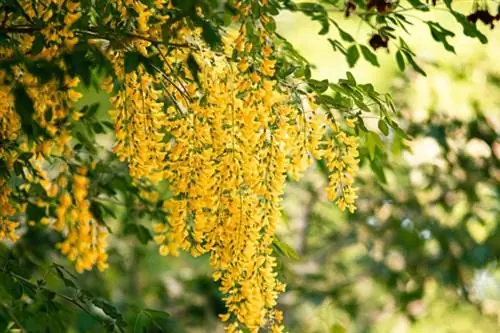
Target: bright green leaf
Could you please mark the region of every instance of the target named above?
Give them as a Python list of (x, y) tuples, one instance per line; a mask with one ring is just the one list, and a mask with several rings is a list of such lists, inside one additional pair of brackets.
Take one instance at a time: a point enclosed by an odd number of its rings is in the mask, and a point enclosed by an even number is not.
[(299, 260), (300, 258), (296, 251), (289, 245), (282, 241), (277, 237), (276, 236), (273, 240), (273, 247), (279, 252), (288, 258), (295, 260)]
[(378, 127), (381, 132), (386, 136), (389, 134), (389, 129), (387, 123), (382, 119), (381, 118), (378, 122)]

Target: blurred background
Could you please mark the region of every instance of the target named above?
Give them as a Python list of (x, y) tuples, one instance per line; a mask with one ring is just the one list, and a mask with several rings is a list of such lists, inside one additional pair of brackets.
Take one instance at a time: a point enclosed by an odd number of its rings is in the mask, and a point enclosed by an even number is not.
[[(350, 70), (342, 54), (334, 53), (326, 37), (317, 35), (318, 25), (302, 15), (289, 13), (278, 18), (278, 30), (295, 45), (300, 52), (315, 65), (314, 75), (334, 81), (351, 70), (359, 82), (371, 82), (379, 91), (391, 93), (400, 112), (399, 123), (412, 137), (408, 149), (391, 141), (391, 133), (383, 138), (389, 161), (368, 161), (368, 152), (361, 152), (361, 173), (358, 180), (360, 198), (356, 214), (341, 213), (325, 196), (326, 177), (321, 164), (311, 168), (301, 182), (289, 184), (285, 199), (283, 219), (278, 232), (279, 239), (293, 248), (287, 257), (278, 251), (281, 278), (287, 283), (287, 291), (279, 298), (288, 330), (293, 333), (388, 332), (500, 332), (500, 267), (496, 266), (500, 253), (500, 61), (500, 30), (484, 31), (491, 41), (485, 46), (470, 38), (457, 37), (452, 40), (457, 54), (453, 55), (431, 40), (428, 31), (421, 27), (417, 16), (407, 39), (419, 55), (418, 61), (427, 73), (427, 78), (408, 70), (403, 73), (398, 70), (392, 49), (378, 51), (380, 68), (361, 61)], [(115, 305), (129, 323), (139, 322), (138, 309), (150, 308), (169, 312), (171, 317), (161, 323), (166, 332), (224, 332), (216, 315), (225, 311), (216, 283), (212, 280), (207, 256), (195, 259), (186, 254), (179, 257), (161, 257), (146, 228), (151, 224), (149, 216), (123, 207), (113, 212), (109, 224), (115, 235), (111, 237), (110, 268), (103, 273), (89, 272), (77, 277), (79, 285)], [(50, 237), (34, 233), (23, 238), (18, 245), (20, 251), (29, 250), (33, 260), (41, 264), (53, 260), (71, 269), (63, 257), (57, 256), (43, 237)], [(100, 326), (86, 312), (68, 309), (59, 313), (74, 322), (74, 332), (100, 332)], [(367, 39), (367, 30), (354, 19), (340, 24), (356, 38)], [(100, 111), (104, 114), (109, 105), (105, 96), (96, 95), (95, 91), (85, 91), (84, 102), (101, 102)], [(69, 286), (47, 273), (44, 277), (53, 289), (64, 291)], [(436, 13), (436, 19), (452, 31), (460, 31), (460, 26)], [(377, 118), (365, 118), (367, 127), (377, 128)], [(46, 244), (32, 250), (27, 244)], [(133, 227), (119, 221), (134, 221)], [(340, 22), (344, 20), (341, 12), (336, 19)], [(116, 167), (116, 177), (123, 171)], [(329, 36), (337, 38), (335, 30)]]

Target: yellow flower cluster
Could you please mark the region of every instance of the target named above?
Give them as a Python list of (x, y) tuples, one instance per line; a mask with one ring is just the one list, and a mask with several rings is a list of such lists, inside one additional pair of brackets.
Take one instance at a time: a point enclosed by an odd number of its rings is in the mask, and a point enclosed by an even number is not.
[[(114, 151), (120, 159), (129, 161), (129, 171), (132, 176), (138, 178), (144, 176), (156, 181), (160, 179), (164, 156), (165, 155), (162, 141), (164, 134), (162, 133), (163, 125), (162, 104), (159, 100), (162, 95), (161, 91), (154, 89), (159, 80), (148, 73), (140, 66), (137, 71), (126, 74), (116, 65), (118, 75), (124, 80), (124, 89), (119, 91), (111, 100), (114, 109), (109, 113), (115, 122), (116, 143)], [(112, 84), (108, 78), (105, 83), (105, 88), (110, 91)], [(117, 54), (113, 60), (116, 64), (120, 58)]]
[[(115, 151), (122, 160), (127, 160), (132, 175), (137, 178), (146, 177), (152, 181), (167, 180), (174, 197), (166, 201), (163, 208), (169, 213), (168, 223), (153, 226), (161, 255), (178, 255), (181, 250), (189, 251), (194, 257), (209, 252), (215, 280), (219, 281), (228, 312), (222, 316), (228, 332), (241, 332), (244, 326), (254, 333), (266, 325), (274, 332), (282, 332), (281, 313), (275, 309), (278, 295), (286, 286), (277, 280), (276, 260), (272, 255), (271, 245), (280, 213), (281, 202), (287, 173), (298, 179), (314, 158), (325, 158), (332, 173), (329, 190), (342, 188), (342, 196), (336, 197), (339, 208), (353, 210), (355, 195), (353, 177), (357, 169), (357, 140), (333, 126), (329, 130), (322, 112), (315, 104), (313, 95), (304, 98), (296, 94), (293, 84), (285, 85), (274, 78), (277, 54), (272, 39), (263, 28), (259, 32), (260, 54), (252, 53), (253, 43), (247, 40), (244, 24), (235, 37), (225, 39), (225, 53), (214, 52), (201, 42), (200, 31), (181, 28), (173, 42), (193, 44), (193, 48), (176, 48), (168, 52), (163, 45), (154, 47), (146, 42), (140, 52), (146, 56), (158, 55), (164, 59), (163, 76), (152, 76), (140, 64), (136, 71), (125, 73), (123, 66), (125, 51), (113, 51), (108, 54), (123, 85), (119, 86), (109, 77), (104, 84), (108, 92), (119, 91), (110, 99), (114, 107), (110, 114), (115, 121), (116, 137)], [(192, 76), (190, 63), (194, 59), (199, 67), (197, 78)], [(150, 29), (142, 32), (149, 36), (157, 36), (158, 28), (151, 24)], [(155, 16), (150, 7), (144, 15), (138, 12), (139, 17)], [(235, 51), (240, 60), (229, 60)], [(264, 15), (260, 21), (267, 22), (273, 19)], [(250, 8), (242, 6), (240, 10), (244, 14)], [(133, 6), (137, 1), (122, 1)]]
[(14, 230), (19, 226), (19, 222), (11, 220), (11, 218), (17, 211), (12, 205), (10, 198), (11, 190), (6, 184), (4, 180), (0, 178), (0, 240), (9, 240), (15, 242), (19, 237)]
[[(75, 262), (75, 269), (79, 272), (91, 269), (95, 264), (101, 272), (108, 267), (106, 250), (108, 233), (104, 227), (98, 225), (90, 210), (90, 203), (87, 199), (88, 195), (88, 179), (85, 175), (87, 171), (83, 166), (73, 177), (72, 196), (67, 192), (62, 194), (60, 198), (60, 204), (57, 209), (58, 219), (54, 227), (66, 234), (65, 240), (61, 243), (58, 246), (63, 254), (67, 255), (70, 260)], [(64, 218), (69, 215), (69, 219)]]
[[(352, 213), (356, 208), (355, 203), (357, 196), (357, 189), (353, 186), (358, 169), (358, 155), (359, 157), (357, 137), (348, 135), (342, 131), (337, 131), (329, 142), (324, 153), (325, 161), (330, 172), (329, 179), (329, 185), (327, 188), (328, 199), (332, 201), (336, 200), (338, 206), (343, 212), (346, 208)], [(336, 128), (335, 124), (331, 124), (333, 128)], [(350, 119), (350, 124), (354, 125)]]
[[(14, 106), (14, 99), (12, 95), (8, 89), (2, 89), (0, 86), (0, 141), (14, 141), (17, 137), (20, 127), (20, 122), (15, 111)], [(3, 80), (2, 75), (3, 74), (0, 70), (0, 82), (4, 81)], [(3, 153), (3, 147), (0, 147), (0, 154)], [(2, 56), (0, 52), (0, 57)]]
[[(80, 5), (78, 1), (54, 0), (43, 0), (39, 1), (23, 0), (18, 1), (26, 15), (32, 20), (40, 19), (47, 24), (41, 31), (45, 41), (45, 46), (36, 57), (48, 60), (52, 59), (59, 55), (63, 51), (71, 50), (78, 43), (78, 38), (70, 28), (82, 15), (79, 9)], [(54, 20), (54, 16), (60, 15), (60, 13), (65, 13), (63, 19)], [(23, 43), (30, 48), (31, 43)], [(55, 20), (58, 24), (53, 24)]]
[[(65, 75), (62, 82), (54, 78), (43, 82), (23, 65), (19, 64), (11, 67), (10, 73), (0, 71), (0, 140), (4, 141), (0, 150), (0, 162), (5, 164), (11, 172), (21, 153), (29, 153), (33, 156), (21, 163), (27, 163), (23, 169), (23, 174), (26, 182), (17, 189), (28, 193), (34, 184), (40, 184), (49, 198), (59, 198), (55, 217), (46, 216), (41, 218), (40, 222), (62, 232), (66, 239), (58, 245), (62, 252), (75, 262), (76, 270), (80, 272), (96, 265), (101, 271), (107, 267), (107, 256), (105, 252), (107, 233), (105, 228), (97, 224), (90, 211), (90, 203), (88, 199), (88, 180), (85, 176), (86, 171), (83, 167), (72, 179), (72, 195), (67, 192), (69, 182), (64, 175), (67, 171), (67, 164), (58, 170), (56, 178), (48, 176), (48, 170), (52, 173), (57, 171), (50, 168), (51, 160), (59, 157), (59, 161), (70, 161), (73, 154), (72, 149), (70, 128), (73, 122), (79, 120), (80, 114), (71, 110), (72, 105), (81, 97), (74, 89), (80, 81), (76, 78)], [(24, 34), (13, 34), (9, 36), (17, 45), (16, 52), (20, 52), (29, 60), (54, 61), (61, 70), (66, 70), (64, 62), (54, 59), (73, 47), (77, 42), (77, 38), (69, 27), (78, 20), (81, 15), (78, 2), (58, 0), (36, 1), (19, 0), (24, 12), (30, 20), (41, 19), (47, 25), (40, 31), (45, 40), (44, 46), (37, 55), (31, 53), (35, 37)], [(12, 219), (21, 212), (23, 207), (15, 208), (11, 205), (13, 190), (4, 179), (0, 178), (0, 239), (18, 240), (19, 236), (14, 232), (20, 223)], [(47, 133), (47, 136), (38, 137), (35, 142), (29, 142), (27, 137), (21, 134), (21, 119), (15, 110), (15, 88), (22, 85), (33, 104), (33, 122)], [(0, 57), (5, 60), (14, 55), (14, 48), (0, 48)], [(38, 198), (33, 204), (43, 209), (48, 213), (48, 203)], [(59, 12), (62, 8), (66, 14), (63, 18), (59, 17)], [(15, 25), (18, 21), (4, 22), (9, 25)]]
[[(283, 332), (282, 313), (276, 309), (278, 295), (286, 288), (277, 278), (276, 261), (271, 248), (278, 220), (287, 174), (298, 180), (314, 159), (324, 159), (331, 173), (328, 194), (342, 209), (355, 210), (356, 191), (353, 185), (358, 166), (357, 139), (325, 120), (324, 113), (315, 103), (315, 96), (297, 92), (298, 79), (280, 79), (276, 74), (279, 58), (283, 58), (272, 34), (265, 28), (274, 19), (265, 12), (266, 1), (236, 1), (232, 4), (239, 14), (234, 16), (234, 25), (240, 27), (224, 36), (224, 51), (213, 51), (203, 39), (203, 28), (194, 29), (183, 19), (170, 22), (163, 8), (174, 8), (169, 0), (155, 0), (148, 5), (138, 0), (118, 0), (107, 3), (122, 15), (118, 21), (112, 14), (103, 20), (111, 29), (125, 26), (133, 30), (125, 38), (102, 50), (114, 69), (116, 75), (104, 79), (103, 88), (110, 94), (116, 139), (114, 151), (121, 161), (127, 161), (131, 175), (136, 181), (167, 182), (173, 195), (162, 207), (169, 214), (168, 221), (154, 226), (155, 240), (162, 255), (178, 255), (182, 249), (196, 256), (209, 253), (214, 279), (219, 281), (228, 312), (222, 316), (228, 332), (256, 331), (265, 326), (274, 333)], [(30, 146), (20, 138), (20, 120), (13, 108), (13, 87), (4, 83), (5, 73), (0, 72), (0, 139), (14, 141), (26, 146), (25, 152), (34, 153), (29, 162), (36, 172), (30, 174), (23, 189), (28, 191), (31, 183), (40, 184), (49, 198), (58, 199), (55, 217), (44, 216), (41, 222), (63, 233), (66, 238), (58, 246), (80, 272), (96, 266), (101, 270), (106, 268), (106, 231), (92, 216), (87, 169), (81, 167), (69, 177), (67, 164), (49, 178), (47, 171), (48, 156), (59, 156), (68, 161), (72, 157), (70, 124), (79, 119), (80, 114), (68, 111), (80, 96), (73, 89), (79, 82), (66, 74), (62, 91), (54, 79), (42, 83), (21, 65), (13, 67), (15, 81), (22, 84), (33, 101), (35, 122), (51, 135)], [(78, 40), (70, 28), (80, 17), (78, 2), (63, 0), (41, 0), (37, 2), (22, 0), (21, 4), (28, 17), (41, 19), (46, 24), (41, 32), (48, 44), (33, 58), (50, 60), (73, 47)], [(16, 222), (7, 222), (15, 212), (9, 205), (9, 191), (2, 191), (0, 198), (0, 237), (14, 239)], [(22, 50), (28, 58), (34, 38), (13, 34), (23, 46)], [(138, 63), (130, 68), (130, 58), (140, 56), (144, 58), (154, 57), (161, 60), (152, 64)], [(172, 48), (160, 42), (166, 26), (171, 28), (171, 43), (182, 46)], [(16, 156), (0, 150), (0, 157), (11, 169)], [(157, 194), (140, 193), (145, 200), (158, 201)], [(9, 57), (13, 50), (0, 48), (0, 55)], [(261, 5), (259, 19), (252, 19), (252, 12)], [(67, 14), (62, 20), (55, 9), (63, 9)], [(251, 39), (247, 30), (251, 25), (253, 30)], [(46, 207), (47, 203), (37, 202), (38, 207)], [(64, 62), (54, 60), (64, 70)]]

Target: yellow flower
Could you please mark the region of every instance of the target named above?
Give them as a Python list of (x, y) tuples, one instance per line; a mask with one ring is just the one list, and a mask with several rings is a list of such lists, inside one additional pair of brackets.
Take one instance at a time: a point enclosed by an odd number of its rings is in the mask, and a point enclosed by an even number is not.
[(245, 58), (239, 62), (238, 66), (237, 66), (240, 71), (240, 72), (244, 72), (248, 69), (249, 65), (247, 59)]

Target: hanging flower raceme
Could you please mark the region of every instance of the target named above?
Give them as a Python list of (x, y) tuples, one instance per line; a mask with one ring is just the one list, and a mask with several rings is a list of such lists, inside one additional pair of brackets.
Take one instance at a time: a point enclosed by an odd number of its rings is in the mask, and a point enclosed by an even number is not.
[(73, 177), (72, 182), (72, 196), (67, 191), (61, 195), (61, 205), (57, 208), (61, 209), (59, 222), (56, 227), (65, 234), (65, 238), (64, 242), (57, 244), (63, 254), (67, 255), (70, 260), (75, 262), (75, 267), (78, 272), (91, 269), (95, 264), (101, 271), (107, 268), (107, 255), (105, 251), (107, 244), (107, 239), (108, 233), (106, 229), (98, 224), (90, 210), (90, 203), (88, 199), (88, 191), (89, 179), (85, 176), (87, 172), (86, 168), (80, 168)]
[[(71, 52), (78, 39), (70, 27), (82, 16), (78, 2), (64, 1), (37, 2), (20, 0), (19, 4), (24, 14), (21, 18), (7, 14), (3, 24), (8, 26), (25, 25), (36, 20), (45, 25), (41, 28), (34, 28), (43, 44), (35, 45), (35, 37), (24, 33), (22, 28), (8, 36), (10, 43), (0, 49), (0, 58), (12, 61), (13, 65), (7, 70), (0, 70), (0, 139), (2, 143), (0, 150), (0, 162), (7, 170), (0, 177), (0, 239), (16, 240), (20, 237), (14, 231), (25, 218), (27, 205), (44, 215), (38, 221), (62, 233), (65, 238), (59, 247), (74, 263), (79, 272), (97, 265), (100, 270), (107, 267), (105, 250), (107, 232), (93, 218), (89, 210), (90, 203), (87, 196), (88, 182), (83, 168), (72, 180), (73, 196), (68, 191), (68, 180), (66, 175), (73, 156), (71, 131), (73, 126), (82, 116), (74, 110), (74, 104), (82, 95), (75, 90), (79, 82), (78, 77), (69, 74), (66, 62), (62, 59), (65, 53)], [(22, 180), (7, 181), (9, 174), (13, 174), (22, 169)], [(58, 204), (53, 215), (50, 216), (49, 201), (56, 198)], [(40, 189), (38, 197), (29, 197), (33, 188)], [(61, 163), (59, 168), (53, 169), (54, 161)], [(36, 221), (25, 221), (32, 225)], [(27, 197), (29, 202), (21, 203)], [(12, 185), (20, 181), (22, 185)], [(22, 56), (24, 61), (17, 61)]]
[(12, 204), (10, 196), (11, 192), (10, 188), (8, 188), (3, 179), (0, 179), (0, 240), (16, 241), (19, 237), (16, 233), (16, 229), (19, 225), (19, 222), (12, 220), (13, 217), (16, 212), (16, 210)]

